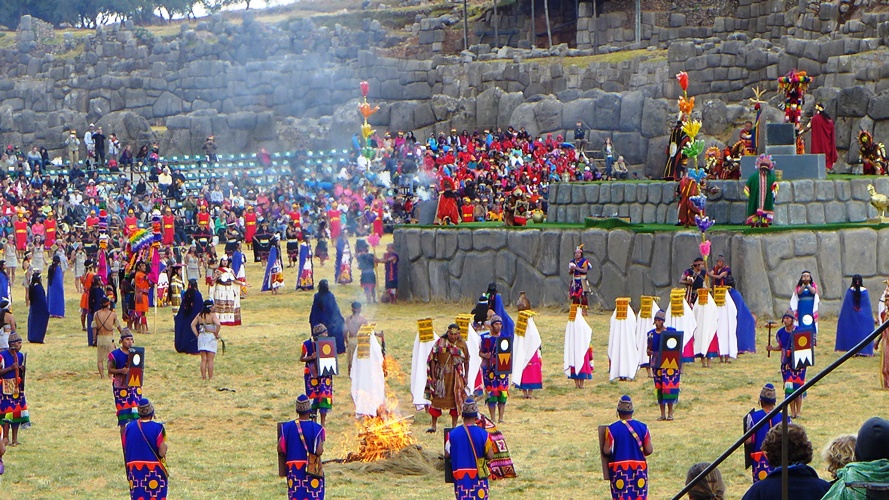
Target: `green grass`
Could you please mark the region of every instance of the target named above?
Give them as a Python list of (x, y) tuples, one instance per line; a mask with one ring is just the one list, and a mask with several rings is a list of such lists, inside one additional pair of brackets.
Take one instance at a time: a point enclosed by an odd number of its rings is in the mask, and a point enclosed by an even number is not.
[[(561, 371), (565, 313), (559, 308), (544, 308), (535, 319), (543, 341), (544, 389), (527, 401), (513, 394), (502, 427), (520, 477), (491, 485), (494, 498), (527, 499), (608, 498), (608, 483), (598, 479), (595, 426), (614, 421), (616, 400), (624, 393), (634, 397), (637, 418), (650, 426), (655, 453), (650, 458), (650, 498), (667, 498), (681, 489), (687, 468), (696, 461), (712, 460), (739, 436), (741, 417), (753, 406), (764, 382), (780, 383), (779, 358), (765, 356), (766, 331), (758, 330), (758, 355), (747, 354), (727, 366), (715, 363), (712, 369), (686, 365), (675, 422), (658, 422), (652, 384), (642, 373), (632, 382), (608, 382), (606, 354), (610, 313), (590, 313), (596, 371), (584, 390), (577, 390)], [(275, 423), (292, 417), (292, 400), (303, 391), (302, 367), (297, 358), (301, 342), (307, 337), (307, 320), (312, 294), (292, 292), (294, 270), (286, 269), (285, 291), (278, 297), (258, 293), (261, 266), (249, 263), (250, 296), (242, 302), (243, 326), (222, 328), (229, 350), (216, 358), (216, 377), (210, 383), (200, 380), (198, 357), (174, 353), (170, 309), (159, 309), (157, 335), (137, 335), (136, 343), (146, 347), (145, 395), (152, 399), (169, 434), (170, 498), (191, 499), (277, 498), (285, 495), (284, 480), (276, 476)], [(70, 273), (66, 274), (68, 318), (51, 321), (46, 345), (24, 344), (29, 363), (27, 394), (34, 427), (20, 434), (21, 446), (8, 450), (3, 487), (25, 498), (126, 498), (127, 489), (109, 380), (96, 377), (94, 349), (86, 347), (77, 316), (77, 300)], [(855, 432), (867, 417), (887, 414), (889, 402), (878, 388), (878, 358), (856, 358), (809, 392), (800, 421), (807, 429), (816, 450), (839, 433)], [(471, 308), (469, 303), (366, 305), (364, 314), (386, 332), (388, 353), (399, 363), (400, 373), (391, 373), (389, 394), (399, 398), (402, 415), (414, 415), (413, 432), (423, 447), (436, 454), (441, 448), (441, 434), (425, 434), (430, 418), (410, 406), (409, 373), (417, 318), (432, 317), (437, 331)], [(453, 488), (443, 483), (440, 472), (408, 477), (359, 471), (353, 464), (327, 464), (329, 499), (399, 498), (412, 499), (449, 498)], [(325, 459), (342, 457), (357, 444), (347, 377), (341, 374), (335, 381), (334, 409), (328, 419)], [(727, 498), (740, 498), (751, 482), (738, 452), (720, 468), (729, 488)], [(836, 323), (832, 318), (822, 318), (815, 372), (838, 357), (831, 349)], [(333, 288), (343, 310), (351, 300), (364, 300), (360, 287), (355, 283)], [(22, 302), (22, 287), (14, 288), (14, 310), (20, 325), (26, 325), (27, 311)], [(333, 277), (330, 262), (323, 268), (316, 266), (316, 280)], [(850, 414), (838, 399), (865, 410)], [(824, 463), (817, 457), (812, 465), (825, 477)], [(238, 392), (218, 392), (221, 386)]]
[(569, 56), (556, 58), (550, 57), (533, 58), (525, 59), (524, 62), (552, 63), (553, 61), (557, 61), (561, 62), (563, 66), (576, 66), (585, 68), (595, 63), (601, 63), (614, 64), (639, 58), (645, 61), (650, 61), (654, 62), (666, 60), (666, 50), (656, 50), (639, 49), (635, 50), (626, 50), (613, 52), (604, 54), (585, 56)]

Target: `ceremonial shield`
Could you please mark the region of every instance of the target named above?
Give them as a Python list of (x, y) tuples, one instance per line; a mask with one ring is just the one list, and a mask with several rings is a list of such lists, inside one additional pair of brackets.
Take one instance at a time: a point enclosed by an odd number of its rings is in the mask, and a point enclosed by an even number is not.
[(282, 429), (285, 422), (277, 422), (277, 433), (276, 449), (278, 449), (277, 456), (278, 462), (278, 477), (287, 477), (286, 453), (280, 451), (277, 446), (281, 439), (282, 435)]
[(670, 297), (671, 317), (682, 317), (684, 314), (685, 290), (679, 288), (675, 288), (671, 290)]
[[(460, 329), (461, 338), (465, 341), (467, 340), (469, 326), (473, 319), (473, 316), (470, 314), (461, 314), (456, 316), (455, 321)], [(431, 325), (431, 318), (430, 320), (429, 320)]]
[(701, 288), (696, 291), (698, 299), (697, 298), (697, 303), (703, 305), (708, 304), (709, 300), (709, 288)]
[(504, 374), (509, 375), (512, 371), (512, 349), (513, 345), (512, 338), (503, 336), (493, 339), (496, 342), (495, 349), (496, 360), (494, 372), (498, 375)]
[(671, 330), (667, 330), (660, 334), (659, 358), (656, 367), (663, 369), (668, 369), (679, 370), (681, 365), (681, 357), (683, 345), (682, 343), (684, 332)]
[(598, 431), (598, 437), (600, 460), (601, 461), (603, 478), (605, 480), (610, 480), (609, 460), (609, 456), (608, 456), (601, 452), (605, 441), (605, 436), (608, 426), (604, 425), (599, 425), (597, 429)]
[(798, 370), (810, 366), (814, 366), (813, 331), (811, 328), (801, 328), (792, 333), (793, 340), (792, 347), (792, 365), (794, 370)]
[(631, 298), (625, 297), (620, 297), (615, 299), (615, 303), (616, 317), (615, 319), (620, 320), (626, 320), (627, 318), (629, 303)]
[(334, 339), (322, 339), (314, 342), (315, 346), (317, 370), (319, 377), (328, 377), (338, 374), (338, 369), (336, 353), (336, 345)]
[(530, 206), (529, 202), (525, 201), (517, 201), (515, 205), (514, 212), (514, 217), (516, 218), (527, 219), (529, 215), (530, 210)]
[[(754, 444), (745, 442), (744, 449), (745, 469), (749, 469), (753, 464), (751, 453), (753, 452)], [(755, 411), (755, 409), (751, 409), (742, 419), (742, 428), (745, 434), (749, 430), (747, 425), (748, 423), (748, 419)]]
[(197, 255), (202, 255), (207, 252), (212, 236), (205, 233), (197, 233), (194, 235), (195, 241), (195, 250)]
[(90, 259), (94, 259), (98, 252), (98, 245), (95, 243), (84, 243), (83, 247), (86, 254)]
[(370, 359), (370, 336), (374, 334), (375, 323), (367, 325), (362, 325), (357, 333), (357, 347), (356, 351), (357, 355), (357, 359)]
[(725, 306), (727, 292), (730, 287), (722, 286), (718, 286), (714, 288), (714, 303), (719, 307)]
[(129, 368), (129, 372), (127, 380), (127, 385), (130, 387), (140, 387), (143, 385), (144, 365), (144, 347), (131, 347), (129, 350), (129, 355), (127, 367)]
[(529, 319), (537, 314), (530, 310), (523, 310), (525, 311), (520, 311), (518, 317), (515, 328), (515, 335), (522, 337), (524, 337), (526, 332)]
[[(444, 463), (444, 475), (445, 483), (454, 483), (453, 473), (451, 460), (450, 456), (445, 455)], [(449, 432), (454, 428), (444, 428), (443, 442), (445, 447), (447, 445), (449, 438)]]
[(435, 336), (431, 317), (423, 319), (417, 320), (418, 330), (418, 335), (421, 342), (426, 342), (434, 340)]
[(653, 314), (653, 304), (656, 297), (650, 296), (642, 296), (640, 299), (640, 308), (639, 317), (647, 319), (652, 318)]
[(225, 252), (226, 254), (230, 254), (237, 250), (237, 246), (239, 242), (238, 240), (227, 240), (225, 246)]

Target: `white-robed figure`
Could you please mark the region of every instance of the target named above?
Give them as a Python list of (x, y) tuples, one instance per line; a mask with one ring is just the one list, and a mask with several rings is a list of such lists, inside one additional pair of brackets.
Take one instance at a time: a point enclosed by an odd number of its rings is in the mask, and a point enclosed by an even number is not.
[(687, 363), (693, 362), (695, 353), (694, 344), (694, 333), (697, 325), (696, 320), (688, 303), (685, 298), (686, 290), (683, 288), (673, 288), (670, 294), (670, 305), (665, 314), (665, 325), (683, 332), (683, 339), (682, 362)]
[(700, 357), (702, 362), (702, 367), (709, 367), (711, 359), (719, 355), (719, 347), (715, 342), (718, 324), (718, 311), (709, 292), (709, 288), (701, 288), (696, 291), (697, 295), (697, 300), (693, 309), (693, 314), (695, 319), (696, 325), (694, 333), (694, 351), (695, 357)]
[(719, 355), (723, 363), (730, 363), (729, 358), (737, 358), (738, 354), (737, 321), (737, 309), (728, 291), (728, 287), (720, 286), (714, 287), (713, 301), (716, 307), (717, 313), (717, 335), (719, 351)]
[[(467, 375), (467, 389), (470, 394), (481, 394), (484, 390), (482, 371), (482, 359), (480, 356), (481, 338), (481, 334), (475, 330), (471, 322), (466, 325), (467, 331), (466, 340), (467, 347), (469, 354), (469, 369)], [(462, 331), (463, 325), (461, 322), (462, 317), (458, 315), (457, 319)]]
[(650, 358), (648, 354), (648, 342), (647, 335), (650, 330), (654, 329), (654, 314), (661, 309), (657, 303), (657, 297), (651, 296), (640, 296), (640, 308), (636, 320), (636, 328), (635, 333), (638, 352), (639, 365), (646, 369), (647, 377), (651, 378), (651, 373)]
[(608, 348), (608, 354), (610, 362), (609, 379), (634, 380), (639, 364), (639, 351), (636, 334), (636, 318), (635, 313), (629, 303), (630, 297), (620, 297), (615, 299), (616, 307), (611, 317)]
[(584, 381), (592, 378), (592, 350), (591, 346), (592, 330), (586, 321), (583, 312), (583, 307), (577, 304), (572, 304), (565, 332), (564, 353), (563, 369), (568, 378), (575, 380), (576, 388), (583, 388)]
[(353, 355), (351, 374), (351, 393), (355, 408), (356, 416), (377, 416), (379, 408), (385, 405), (386, 401), (384, 367), (383, 368), (384, 359), (381, 346), (374, 331), (375, 324), (368, 324), (360, 327), (357, 338), (357, 347)]
[[(520, 383), (542, 383), (540, 376), (540, 367), (539, 360), (536, 366), (528, 367), (531, 361), (542, 345), (540, 334), (533, 317), (537, 314), (530, 310), (519, 311), (518, 320), (515, 327), (513, 343), (513, 373), (519, 375), (517, 378)], [(536, 367), (536, 373), (531, 372)]]
[(414, 342), (411, 366), (411, 391), (413, 403), (417, 411), (422, 411), (431, 404), (431, 401), (425, 398), (425, 389), (427, 382), (427, 361), (430, 353), (438, 337), (433, 330), (431, 317), (423, 320), (418, 320), (418, 333)]

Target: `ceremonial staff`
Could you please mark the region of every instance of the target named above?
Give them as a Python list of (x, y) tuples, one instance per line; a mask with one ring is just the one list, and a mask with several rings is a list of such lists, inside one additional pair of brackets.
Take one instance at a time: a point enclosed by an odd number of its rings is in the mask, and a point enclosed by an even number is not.
[(769, 320), (767, 323), (768, 328), (769, 332), (768, 335), (767, 354), (767, 358), (770, 358), (771, 349), (771, 341), (772, 337), (771, 335), (772, 331), (772, 327), (777, 324), (777, 322), (773, 320)]

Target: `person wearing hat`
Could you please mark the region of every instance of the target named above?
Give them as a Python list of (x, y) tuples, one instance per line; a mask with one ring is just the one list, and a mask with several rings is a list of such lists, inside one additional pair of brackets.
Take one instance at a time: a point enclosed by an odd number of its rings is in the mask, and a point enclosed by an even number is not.
[(313, 413), (318, 412), (320, 416), (321, 426), (325, 425), (327, 413), (332, 409), (333, 387), (333, 376), (319, 376), (317, 360), (318, 356), (315, 341), (327, 337), (329, 332), (325, 325), (320, 323), (313, 326), (311, 338), (303, 342), (302, 347), (300, 361), (305, 363), (304, 376), (306, 392), (312, 403), (311, 409)]
[(77, 131), (73, 128), (64, 142), (67, 151), (69, 163), (72, 166), (79, 163), (79, 147), (81, 143), (80, 139), (77, 136)]
[(257, 216), (254, 205), (248, 205), (243, 217), (244, 221), (244, 241), (246, 242), (248, 249), (252, 249), (253, 238), (257, 231)]
[(889, 420), (878, 417), (872, 417), (862, 425), (854, 442), (854, 461), (836, 471), (836, 480), (822, 499), (829, 500), (863, 500), (876, 497), (871, 497), (867, 488), (851, 486), (850, 483), (889, 483)]
[(612, 496), (614, 500), (629, 498), (647, 498), (648, 474), (646, 457), (652, 454), (653, 449), (648, 428), (644, 423), (633, 419), (634, 407), (632, 400), (629, 396), (624, 395), (619, 400), (617, 407), (618, 420), (607, 427), (601, 447), (602, 454), (608, 457), (608, 464)]
[(297, 419), (286, 422), (281, 426), (278, 448), (279, 453), (284, 454), (287, 471), (288, 498), (295, 499), (312, 498), (323, 499), (325, 491), (325, 478), (308, 476), (306, 464), (310, 454), (319, 457), (323, 454), (326, 437), (326, 432), (323, 426), (315, 422), (311, 418), (313, 411), (312, 399), (302, 393), (296, 400), (295, 406)]
[(432, 347), (427, 359), (427, 382), (425, 390), (425, 398), (431, 401), (428, 411), (432, 418), (432, 425), (426, 432), (433, 433), (437, 430), (437, 420), (442, 414), (444, 410), (448, 410), (452, 419), (452, 427), (456, 427), (458, 411), (463, 405), (468, 384), (469, 358), (469, 349), (461, 334), (460, 327), (456, 324), (450, 324), (447, 330), (447, 334), (437, 339)]
[(116, 328), (119, 334), (124, 332), (119, 322), (116, 314), (111, 307), (111, 300), (106, 296), (101, 298), (100, 303), (101, 309), (93, 315), (92, 327), (95, 333), (97, 352), (97, 365), (100, 378), (105, 378), (105, 374), (108, 357), (110, 353), (114, 350), (113, 332)]
[(122, 328), (120, 335), (120, 346), (107, 355), (107, 370), (112, 378), (112, 386), (114, 398), (121, 435), (123, 435), (127, 424), (138, 417), (137, 408), (142, 392), (141, 387), (129, 387), (127, 379), (129, 372), (128, 364), (129, 358), (129, 351), (134, 343), (134, 336), (128, 328)]
[(149, 309), (149, 298), (152, 284), (150, 279), (148, 262), (140, 261), (136, 265), (136, 271), (133, 278), (133, 287), (135, 291), (135, 315), (135, 319), (134, 323), (137, 331), (148, 334), (147, 314)]
[(496, 371), (496, 357), (497, 345), (500, 338), (506, 335), (502, 332), (503, 320), (499, 315), (494, 314), (489, 320), (490, 328), (489, 332), (482, 333), (479, 352), (482, 362), (483, 380), (487, 396), (486, 401), (492, 421), (494, 419), (496, 406), (498, 422), (503, 423), (503, 417), (508, 398), (509, 374)]
[[(781, 415), (777, 414), (746, 441), (752, 465), (753, 483), (764, 479), (773, 469), (762, 450), (762, 444), (769, 430), (773, 427), (781, 424), (782, 419)], [(772, 383), (767, 383), (761, 390), (759, 401), (761, 409), (747, 413), (745, 428), (749, 429), (765, 418), (774, 408), (776, 403), (776, 390)]]
[(162, 499), (167, 498), (169, 479), (166, 467), (166, 459), (168, 450), (165, 428), (162, 423), (154, 421), (154, 405), (146, 398), (142, 397), (137, 400), (137, 413), (138, 419), (127, 424), (122, 433), (122, 441), (131, 496), (133, 500), (153, 498)]
[[(587, 274), (593, 265), (583, 256), (583, 243), (575, 248), (574, 257), (569, 263), (569, 274), (572, 279), (569, 288), (569, 296), (571, 297), (572, 303), (584, 306), (588, 305), (588, 295), (590, 288), (587, 279)], [(584, 307), (584, 315), (586, 313)]]
[(675, 331), (674, 327), (665, 327), (665, 314), (663, 310), (659, 310), (654, 317), (655, 328), (649, 331), (647, 335), (648, 349), (648, 354), (651, 359), (653, 378), (657, 399), (661, 414), (658, 418), (659, 422), (664, 420), (673, 421), (673, 407), (679, 396), (680, 388), (681, 372), (680, 368), (661, 368), (660, 363), (660, 353), (661, 335), (667, 331)]
[(494, 450), (488, 431), (477, 425), (478, 413), (478, 405), (472, 397), (465, 399), (461, 407), (463, 422), (462, 426), (452, 429), (445, 444), (445, 456), (450, 458), (454, 484), (455, 498), (459, 500), (464, 499), (488, 499), (488, 474), (481, 473), (480, 464), (486, 472), (490, 472), (484, 462), (494, 460)]
[(84, 252), (84, 257), (83, 272), (79, 279), (80, 285), (79, 290), (81, 293), (80, 305), (82, 330), (87, 331), (86, 319), (89, 311), (89, 295), (93, 280), (95, 276), (95, 263), (90, 259), (86, 258), (86, 254)]
[(9, 335), (8, 342), (9, 348), (0, 352), (0, 379), (4, 390), (0, 392), (0, 423), (2, 423), (4, 436), (8, 436), (10, 446), (18, 446), (18, 431), (21, 425), (29, 426), (30, 421), (27, 403), (25, 396), (25, 356), (21, 353), (22, 337), (14, 332)]
[[(783, 326), (776, 334), (777, 346), (767, 346), (767, 350), (781, 352), (781, 369), (784, 386), (785, 398), (791, 394), (805, 383), (806, 373), (807, 368), (803, 367), (797, 370), (793, 368), (793, 333), (796, 328), (794, 314), (792, 310), (787, 310), (782, 317)], [(795, 419), (800, 417), (803, 400), (805, 394), (792, 401), (789, 405), (790, 416)]]
[[(782, 451), (786, 451), (788, 464), (787, 470), (788, 482), (788, 490), (794, 500), (821, 500), (831, 487), (828, 482), (818, 477), (817, 473), (809, 464), (813, 457), (813, 447), (807, 436), (805, 429), (798, 424), (792, 423), (787, 426), (787, 443), (786, 450), (782, 444), (783, 436), (783, 425), (776, 425), (768, 432), (762, 444), (762, 448), (770, 464), (780, 464), (782, 460)], [(782, 467), (776, 467), (766, 478), (753, 484), (743, 496), (741, 500), (768, 500), (782, 497)]]
[(207, 380), (211, 380), (214, 373), (214, 363), (218, 342), (222, 325), (214, 309), (215, 305), (213, 299), (208, 299), (203, 302), (203, 307), (200, 313), (191, 321), (191, 328), (192, 332), (197, 339), (198, 347), (198, 351), (201, 359), (200, 368), (202, 379)]
[(749, 197), (746, 209), (746, 223), (752, 227), (769, 227), (774, 217), (774, 204), (778, 186), (774, 171), (776, 164), (770, 155), (763, 154), (756, 159), (755, 164), (757, 168), (749, 177), (744, 188), (744, 193)]

